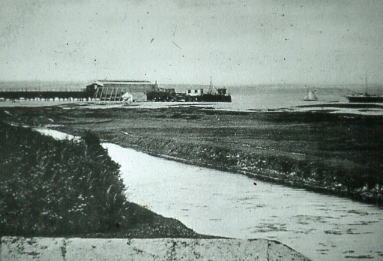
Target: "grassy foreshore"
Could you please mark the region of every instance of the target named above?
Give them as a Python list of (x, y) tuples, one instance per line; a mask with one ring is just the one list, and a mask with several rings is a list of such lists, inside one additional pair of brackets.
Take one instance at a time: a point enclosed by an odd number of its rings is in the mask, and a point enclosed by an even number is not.
[(381, 116), (340, 115), (321, 112), (228, 112), (197, 108), (139, 109), (92, 109), (80, 108), (64, 110), (58, 107), (49, 108), (7, 108), (9, 113), (3, 114), (10, 121), (22, 122), (31, 125), (58, 124), (63, 125), (57, 128), (66, 132), (79, 135), (90, 129), (99, 135), (102, 139), (128, 147), (132, 147), (148, 153), (203, 166), (241, 173), (257, 178), (312, 190), (344, 196), (363, 201), (383, 204), (383, 160), (383, 120)]
[(0, 235), (39, 236), (66, 236), (143, 238), (162, 237), (191, 237), (196, 238), (207, 237), (195, 233), (180, 222), (170, 218), (165, 218), (133, 203), (128, 202), (125, 196), (125, 187), (120, 178), (118, 164), (112, 161), (105, 150), (101, 146), (97, 137), (87, 131), (80, 142), (70, 141), (58, 141), (27, 128), (12, 126), (0, 122)]

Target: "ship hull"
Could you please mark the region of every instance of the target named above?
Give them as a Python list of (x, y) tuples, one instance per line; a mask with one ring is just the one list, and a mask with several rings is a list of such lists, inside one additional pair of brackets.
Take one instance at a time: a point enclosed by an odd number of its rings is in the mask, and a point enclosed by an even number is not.
[(231, 102), (231, 96), (229, 95), (222, 95), (208, 94), (204, 94), (200, 96), (190, 96), (186, 98), (186, 101), (207, 102)]
[(359, 102), (366, 103), (379, 102), (383, 102), (383, 96), (349, 96), (345, 97), (350, 101), (348, 102)]
[(231, 96), (226, 94), (225, 95), (215, 94), (204, 94), (196, 96), (189, 96), (185, 94), (168, 93), (164, 92), (150, 92), (148, 93), (147, 94), (147, 100), (150, 101), (158, 101), (162, 102), (166, 101), (171, 102), (171, 101), (178, 102), (182, 101), (189, 102), (231, 102)]

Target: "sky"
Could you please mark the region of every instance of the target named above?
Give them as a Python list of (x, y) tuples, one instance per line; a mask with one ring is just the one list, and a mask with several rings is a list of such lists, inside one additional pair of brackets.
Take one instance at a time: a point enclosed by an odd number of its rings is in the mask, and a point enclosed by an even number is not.
[(145, 79), (162, 83), (187, 83), (208, 84), (211, 75), (216, 84), (279, 84), (287, 83), (316, 84), (363, 83), (366, 74), (370, 83), (383, 83), (383, 1), (379, 0), (173, 0), (32, 0), (0, 0), (0, 80), (52, 80)]

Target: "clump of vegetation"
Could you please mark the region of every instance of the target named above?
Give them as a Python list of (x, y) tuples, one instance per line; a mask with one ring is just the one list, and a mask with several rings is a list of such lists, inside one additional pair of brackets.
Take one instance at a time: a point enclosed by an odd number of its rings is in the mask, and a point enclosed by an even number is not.
[(125, 197), (125, 188), (119, 176), (119, 165), (111, 160), (106, 151), (101, 146), (97, 137), (91, 133), (86, 133), (80, 142), (66, 140), (61, 141), (45, 136), (26, 128), (16, 127), (0, 123), (0, 228), (1, 234), (16, 235), (60, 235), (110, 231), (116, 230), (123, 226), (128, 226), (132, 221), (127, 210), (128, 203)]

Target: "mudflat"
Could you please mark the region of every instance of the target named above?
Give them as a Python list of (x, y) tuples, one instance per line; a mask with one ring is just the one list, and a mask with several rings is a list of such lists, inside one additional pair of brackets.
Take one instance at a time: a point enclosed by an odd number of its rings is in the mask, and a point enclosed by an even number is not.
[(209, 108), (197, 107), (178, 107), (150, 109), (129, 107), (97, 109), (91, 109), (84, 106), (64, 106), (27, 108), (16, 107), (0, 109), (0, 114), (6, 121), (34, 126), (46, 126), (79, 136), (89, 129), (104, 140), (159, 156), (202, 166), (235, 172), (265, 180), (327, 193), (340, 195), (367, 202), (383, 204), (383, 174), (381, 170), (383, 166), (383, 117), (379, 116), (347, 114), (332, 114), (325, 111), (283, 112), (240, 112), (220, 111)]

